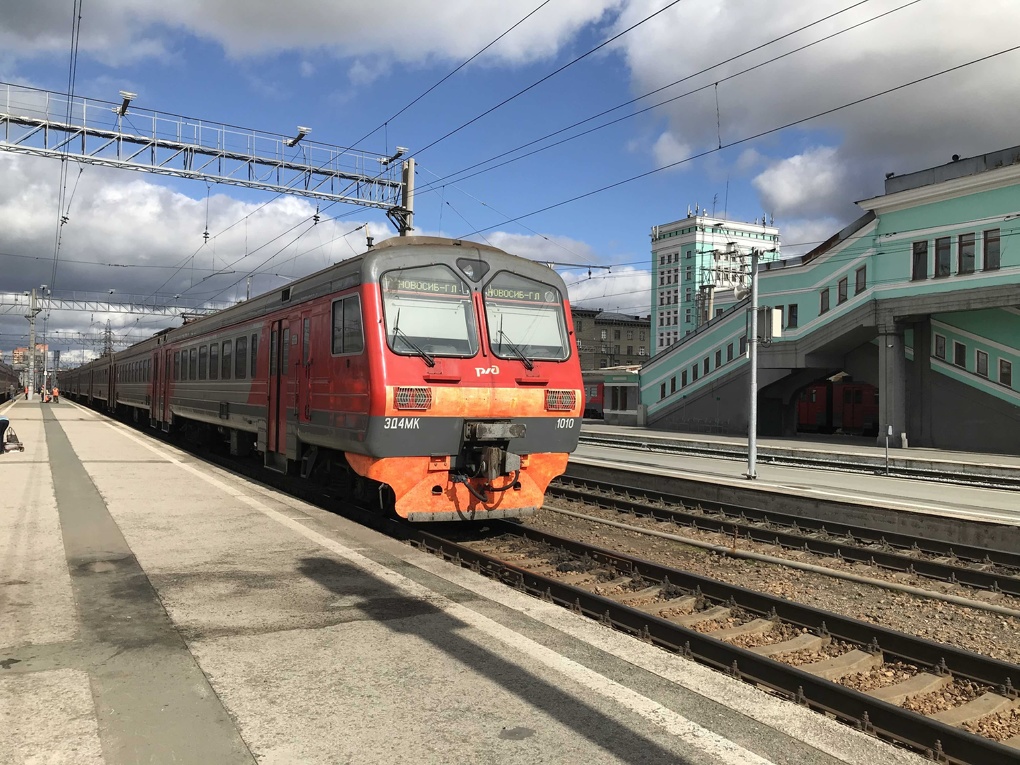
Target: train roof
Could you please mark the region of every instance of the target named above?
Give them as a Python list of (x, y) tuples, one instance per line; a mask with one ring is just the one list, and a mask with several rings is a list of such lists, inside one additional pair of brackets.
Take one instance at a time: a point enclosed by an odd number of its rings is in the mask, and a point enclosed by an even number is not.
[(423, 249), (436, 253), (434, 263), (448, 263), (451, 258), (505, 259), (500, 268), (555, 285), (566, 295), (566, 289), (559, 275), (543, 264), (511, 254), (490, 245), (471, 241), (423, 236), (394, 236), (364, 252), (214, 314), (191, 321), (183, 326), (164, 330), (119, 352), (129, 354), (144, 352), (162, 343), (183, 341), (229, 326), (255, 321), (289, 303), (298, 303), (335, 293), (365, 282), (377, 281), (383, 272), (396, 268), (427, 265), (428, 261), (422, 262)]

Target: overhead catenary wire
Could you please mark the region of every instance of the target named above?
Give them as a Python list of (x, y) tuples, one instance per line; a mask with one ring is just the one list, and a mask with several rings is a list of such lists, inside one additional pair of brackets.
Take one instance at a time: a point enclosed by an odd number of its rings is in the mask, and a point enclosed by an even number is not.
[[(762, 68), (924, 1), (912, 0), (899, 6), (795, 48), (767, 60), (721, 78), (713, 83), (695, 88), (560, 140), (488, 167), (484, 166), (638, 102), (765, 48), (862, 5), (871, 0), (860, 0), (854, 4), (700, 70), (554, 131), (439, 178), (430, 184), (426, 183), (416, 191), (419, 196), (430, 191), (432, 185), (449, 182), (452, 178), (458, 182), (508, 165), (599, 131), (662, 107)], [(721, 125), (719, 140), (721, 144)], [(470, 171), (483, 168), (477, 172)]]
[(656, 174), (668, 169), (681, 166), (697, 159), (714, 154), (724, 149), (740, 145), (814, 120), (936, 78), (1020, 50), (1020, 44), (969, 61), (854, 100), (816, 113), (730, 142), (721, 147), (709, 149), (693, 154), (683, 159), (672, 162), (545, 206), (502, 222), (462, 235), (458, 238), (469, 237), (508, 223), (514, 223), (633, 182)]

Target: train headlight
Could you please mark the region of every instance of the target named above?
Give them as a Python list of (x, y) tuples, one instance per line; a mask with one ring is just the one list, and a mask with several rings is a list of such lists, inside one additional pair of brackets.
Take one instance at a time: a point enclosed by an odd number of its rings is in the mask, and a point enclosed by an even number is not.
[(395, 391), (395, 408), (403, 410), (427, 410), (431, 408), (432, 404), (432, 393), (431, 388), (425, 387), (397, 387)]
[(574, 409), (576, 405), (576, 392), (573, 390), (546, 390), (546, 409), (552, 411), (570, 411)]

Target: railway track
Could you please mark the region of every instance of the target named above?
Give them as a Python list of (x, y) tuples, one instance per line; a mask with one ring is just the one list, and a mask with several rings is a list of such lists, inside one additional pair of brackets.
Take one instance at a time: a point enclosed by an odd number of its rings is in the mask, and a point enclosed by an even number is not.
[[(911, 747), (938, 762), (977, 765), (1015, 764), (1020, 758), (1020, 737), (1007, 746), (959, 727), (1016, 706), (1019, 700), (1011, 678), (1019, 673), (1016, 665), (890, 630), (883, 627), (671, 568), (617, 552), (506, 522), (489, 524), (491, 534), (478, 540), (476, 531), (455, 530), (438, 533), (401, 525), (390, 532), (457, 565), (466, 566), (544, 600), (555, 602), (600, 622), (831, 715), (885, 739)], [(923, 714), (917, 700), (935, 692), (965, 700), (963, 704)], [(888, 672), (902, 681), (862, 691), (844, 682), (863, 673), (882, 678)], [(804, 654), (821, 658), (800, 664)]]
[[(820, 453), (814, 456), (804, 456), (772, 452), (767, 448), (758, 447), (758, 463), (866, 474), (880, 473), (895, 477), (997, 489), (1020, 489), (1020, 476), (1003, 472), (965, 473), (949, 472), (937, 467), (923, 467), (904, 464), (897, 458), (890, 461), (888, 473), (883, 459), (846, 454)], [(746, 447), (729, 445), (721, 443), (710, 446), (689, 443), (672, 439), (657, 439), (653, 437), (631, 438), (603, 434), (581, 433), (579, 444), (586, 445), (667, 454), (675, 454), (735, 460), (747, 460)]]
[(597, 482), (559, 479), (550, 486), (547, 496), (578, 502), (675, 525), (725, 535), (736, 545), (741, 540), (764, 543), (848, 562), (864, 563), (878, 568), (1020, 597), (1020, 554), (979, 548), (870, 529), (866, 527), (818, 520), (723, 503), (713, 502)]

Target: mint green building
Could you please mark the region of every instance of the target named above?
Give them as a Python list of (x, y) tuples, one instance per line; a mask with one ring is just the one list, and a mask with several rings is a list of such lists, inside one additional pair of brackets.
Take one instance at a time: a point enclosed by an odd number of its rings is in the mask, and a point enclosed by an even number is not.
[[(760, 304), (782, 310), (782, 335), (759, 349), (759, 434), (792, 436), (796, 431), (798, 395), (810, 384), (842, 374), (878, 387), (877, 430), (880, 442), (891, 425), (894, 444), (1020, 453), (1020, 254), (1020, 146), (900, 176), (887, 177), (884, 195), (859, 202), (865, 214), (805, 256), (759, 265)], [(710, 430), (746, 434), (748, 418), (748, 369), (745, 321), (748, 301), (717, 292), (711, 319), (642, 366), (640, 419), (657, 428)]]

